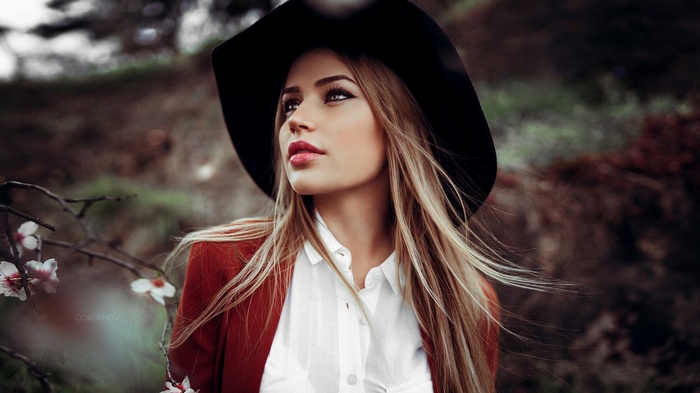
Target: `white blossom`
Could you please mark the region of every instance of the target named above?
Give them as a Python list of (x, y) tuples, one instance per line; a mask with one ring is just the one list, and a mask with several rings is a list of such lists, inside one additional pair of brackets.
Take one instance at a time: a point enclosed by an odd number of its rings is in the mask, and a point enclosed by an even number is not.
[(170, 382), (165, 383), (167, 390), (160, 392), (161, 393), (196, 393), (190, 386), (189, 378), (188, 376), (180, 383), (176, 383), (174, 384)]
[(21, 256), (24, 248), (31, 250), (35, 250), (38, 246), (38, 238), (34, 235), (38, 229), (38, 225), (31, 221), (27, 221), (20, 225), (14, 237), (15, 242), (20, 256)]
[(17, 297), (22, 301), (26, 300), (27, 297), (25, 289), (21, 287), (21, 276), (16, 266), (9, 262), (3, 260), (0, 264), (0, 289), (6, 297)]
[(173, 297), (176, 291), (175, 287), (160, 277), (150, 280), (145, 278), (137, 279), (131, 283), (131, 289), (135, 292), (148, 294), (161, 304), (165, 305), (164, 297)]
[(38, 261), (30, 261), (25, 264), (25, 266), (31, 278), (30, 283), (33, 287), (39, 287), (47, 293), (55, 293), (59, 282), (56, 272), (58, 266), (57, 261), (53, 258), (51, 258), (42, 263)]

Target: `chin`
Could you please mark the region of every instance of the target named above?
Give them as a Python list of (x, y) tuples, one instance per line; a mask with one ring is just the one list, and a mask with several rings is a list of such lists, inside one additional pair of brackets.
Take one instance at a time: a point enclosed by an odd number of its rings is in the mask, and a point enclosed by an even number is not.
[(313, 184), (313, 182), (301, 181), (290, 182), (292, 189), (297, 193), (301, 195), (308, 195), (306, 196), (314, 195), (319, 193), (319, 188), (317, 184)]
[(339, 188), (326, 184), (321, 184), (317, 181), (296, 181), (294, 182), (290, 182), (291, 188), (297, 193), (301, 195), (308, 196), (318, 195), (332, 193), (340, 190)]

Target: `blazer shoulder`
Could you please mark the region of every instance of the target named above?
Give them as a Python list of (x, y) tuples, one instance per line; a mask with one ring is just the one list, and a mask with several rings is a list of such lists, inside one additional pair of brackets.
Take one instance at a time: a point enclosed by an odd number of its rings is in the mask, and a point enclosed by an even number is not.
[(190, 255), (195, 256), (205, 254), (214, 255), (220, 257), (231, 257), (236, 256), (241, 258), (248, 259), (253, 256), (263, 243), (264, 239), (256, 239), (254, 240), (234, 240), (212, 241), (208, 240), (202, 241), (197, 241), (192, 244)]
[(258, 239), (250, 241), (199, 241), (192, 244), (188, 261), (188, 270), (199, 267), (200, 268), (206, 270), (210, 273), (221, 272), (237, 273), (253, 256), (263, 243), (264, 239)]

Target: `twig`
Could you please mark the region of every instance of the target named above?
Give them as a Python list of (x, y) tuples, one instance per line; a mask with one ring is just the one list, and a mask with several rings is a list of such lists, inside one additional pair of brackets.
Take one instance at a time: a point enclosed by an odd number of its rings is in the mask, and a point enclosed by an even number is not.
[(43, 372), (37, 365), (34, 361), (23, 355), (18, 353), (12, 349), (4, 346), (0, 344), (0, 351), (15, 359), (19, 360), (25, 364), (29, 370), (31, 374), (35, 376), (41, 385), (44, 391), (50, 393), (54, 392), (54, 390), (48, 379), (48, 375)]
[(173, 380), (171, 371), (170, 362), (168, 355), (168, 351), (165, 344), (168, 328), (172, 326), (170, 316), (170, 314), (166, 308), (166, 312), (168, 315), (166, 321), (164, 324), (162, 333), (161, 338), (158, 344), (163, 354), (165, 360), (166, 366), (166, 371), (168, 380)]
[(166, 275), (163, 269), (151, 263), (132, 255), (125, 251), (117, 247), (106, 242), (100, 241), (99, 243), (113, 250), (119, 254), (137, 263), (137, 264), (154, 271), (161, 275)]
[[(120, 202), (134, 197), (134, 195), (111, 197), (106, 196), (76, 199), (66, 199), (38, 185), (14, 181), (8, 181), (0, 185), (0, 189), (7, 187), (13, 187), (23, 189), (33, 189), (45, 195), (56, 202), (67, 212), (72, 215), (89, 240), (109, 248), (113, 250), (124, 257), (133, 261), (139, 265), (155, 271), (164, 276), (164, 271), (159, 267), (146, 261), (136, 257), (124, 251), (98, 235), (90, 225), (85, 220), (85, 211), (96, 202), (108, 200)], [(80, 211), (76, 211), (71, 205), (71, 203), (85, 203)]]
[(109, 200), (109, 201), (122, 202), (122, 201), (136, 197), (138, 195), (127, 195), (115, 197), (105, 196), (86, 198), (75, 199), (73, 198), (69, 198), (63, 199), (68, 203), (84, 203), (78, 215), (79, 218), (83, 218), (88, 209), (95, 203), (97, 202)]
[(53, 226), (45, 222), (38, 218), (20, 211), (9, 206), (4, 205), (0, 204), (0, 210), (10, 213), (23, 218), (27, 220), (32, 221), (41, 226), (52, 231), (57, 230)]
[(91, 258), (97, 258), (115, 264), (128, 270), (138, 277), (140, 278), (144, 277), (135, 266), (118, 258), (116, 258), (106, 254), (88, 249), (80, 245), (68, 242), (49, 239), (43, 239), (44, 244), (66, 248), (74, 252), (77, 252), (86, 255)]
[(3, 224), (5, 228), (6, 235), (12, 251), (11, 263), (13, 263), (18, 271), (20, 275), (20, 292), (23, 288), (28, 300), (31, 296), (31, 292), (28, 286), (29, 280), (24, 266), (21, 262), (19, 258), (19, 252), (15, 243), (9, 221), (8, 213), (5, 209), (1, 212)]
[(64, 198), (65, 201), (69, 203), (93, 203), (106, 200), (114, 201), (119, 202), (129, 199), (137, 197), (135, 193), (134, 195), (112, 196), (103, 196), (84, 198)]
[(657, 192), (661, 193), (665, 190), (663, 184), (649, 177), (639, 174), (617, 168), (605, 163), (601, 163), (596, 167), (600, 172), (609, 176), (615, 177), (634, 183), (647, 187)]
[[(3, 223), (8, 241), (11, 249), (13, 258), (18, 260), (19, 256), (19, 252), (15, 243), (12, 231), (10, 225), (7, 211), (3, 210), (2, 213), (2, 217)], [(13, 263), (17, 264), (14, 260)]]
[[(156, 272), (163, 277), (167, 276), (163, 269), (155, 265), (130, 254), (101, 237), (86, 220), (85, 216), (88, 209), (97, 202), (109, 200), (119, 202), (135, 197), (131, 195), (114, 197), (105, 196), (80, 199), (67, 199), (37, 185), (13, 181), (9, 181), (0, 185), (0, 189), (7, 187), (13, 187), (37, 191), (58, 203), (64, 211), (70, 214), (83, 231), (84, 235), (81, 241), (77, 243), (41, 238), (37, 236), (39, 259), (41, 259), (42, 245), (47, 245), (65, 248), (67, 254), (76, 252), (87, 256), (90, 263), (95, 259), (106, 261), (128, 270), (137, 277), (144, 278), (137, 265)], [(21, 275), (21, 284), (29, 298), (28, 278), (24, 267), (21, 263), (17, 246), (14, 240), (8, 217), (8, 213), (30, 220), (50, 230), (55, 231), (54, 227), (32, 216), (5, 205), (0, 205), (3, 222), (11, 247), (12, 254), (11, 258)], [(17, 353), (11, 349), (0, 346), (1, 351), (24, 362), (32, 373), (40, 381), (46, 392), (54, 392), (46, 377), (31, 359)], [(166, 341), (167, 333), (174, 323), (172, 304), (165, 304), (166, 318), (159, 344), (165, 358), (168, 378), (172, 379)], [(117, 256), (90, 249), (91, 243), (95, 243), (110, 250), (115, 252)], [(70, 205), (81, 202), (81, 206), (78, 211)]]
[(60, 204), (64, 211), (69, 213), (76, 218), (76, 220), (83, 230), (90, 238), (99, 239), (96, 233), (92, 229), (79, 215), (80, 213), (73, 209), (69, 203), (65, 199), (43, 187), (37, 185), (15, 181), (8, 181), (0, 185), (0, 189), (7, 187), (14, 187), (22, 189), (32, 189), (40, 192)]

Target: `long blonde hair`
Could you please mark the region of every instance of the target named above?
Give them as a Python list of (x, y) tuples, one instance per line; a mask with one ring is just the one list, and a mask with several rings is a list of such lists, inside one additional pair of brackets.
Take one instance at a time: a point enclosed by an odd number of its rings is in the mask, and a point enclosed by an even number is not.
[[(350, 68), (385, 134), (390, 185), (396, 259), (404, 276), (403, 298), (415, 309), (421, 330), (431, 339), (433, 365), (436, 369), (440, 387), (445, 392), (489, 392), (495, 390), (483, 342), (484, 327), (500, 323), (493, 316), (497, 312), (485, 292), (484, 279), (537, 290), (538, 284), (523, 271), (498, 259), (485, 243), (474, 235), (466, 206), (468, 198), (435, 158), (435, 144), (428, 124), (410, 91), (397, 75), (381, 62), (366, 55), (332, 50)], [(243, 220), (191, 233), (185, 236), (172, 253), (173, 257), (197, 242), (234, 242), (263, 239), (262, 244), (238, 274), (223, 287), (198, 318), (188, 323), (171, 342), (171, 348), (180, 345), (197, 329), (217, 316), (239, 305), (260, 287), (268, 277), (280, 277), (281, 262), (294, 257), (307, 239), (327, 262), (332, 260), (315, 229), (312, 197), (300, 195), (293, 191), (284, 173), (276, 137), (272, 142), (275, 147), (277, 179), (275, 201), (271, 217)], [(279, 132), (281, 115), (278, 109), (275, 130)], [(343, 277), (334, 263), (327, 263), (338, 276)], [(361, 306), (356, 289), (345, 282)]]

